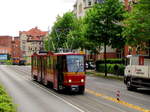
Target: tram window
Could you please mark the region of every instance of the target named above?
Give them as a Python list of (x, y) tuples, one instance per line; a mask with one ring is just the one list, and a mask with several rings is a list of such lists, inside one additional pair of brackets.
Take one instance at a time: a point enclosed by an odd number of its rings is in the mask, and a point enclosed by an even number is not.
[(33, 61), (34, 58), (32, 57), (31, 63), (32, 67), (33, 65), (34, 59)]
[(36, 56), (35, 62), (36, 64), (35, 63), (36, 67), (38, 65), (37, 62), (37, 58)]
[(49, 63), (49, 59), (50, 57), (48, 55), (47, 62), (47, 67), (50, 68)]
[(35, 66), (35, 57), (31, 58), (34, 59), (32, 61), (32, 65)]
[(84, 72), (84, 56), (80, 55), (68, 55), (67, 58), (67, 66), (68, 72)]
[(34, 67), (35, 65), (35, 57), (33, 57), (33, 62), (32, 63)]
[(50, 55), (47, 59), (47, 64), (48, 68), (51, 68), (51, 59)]
[(37, 57), (33, 57), (33, 65), (36, 66), (37, 66)]
[(51, 62), (51, 66), (50, 64), (52, 70), (53, 66), (53, 57), (50, 58)]
[(37, 65), (39, 68), (40, 64), (40, 59), (38, 57), (37, 61)]
[(63, 71), (66, 72), (67, 71), (66, 60), (65, 58), (63, 61)]

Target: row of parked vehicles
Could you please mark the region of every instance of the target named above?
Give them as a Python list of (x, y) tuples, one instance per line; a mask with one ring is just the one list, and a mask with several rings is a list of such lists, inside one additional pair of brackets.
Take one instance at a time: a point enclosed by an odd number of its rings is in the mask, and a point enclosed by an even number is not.
[(15, 57), (17, 58), (12, 58), (12, 64), (15, 65), (26, 65), (26, 60), (22, 59), (23, 58)]

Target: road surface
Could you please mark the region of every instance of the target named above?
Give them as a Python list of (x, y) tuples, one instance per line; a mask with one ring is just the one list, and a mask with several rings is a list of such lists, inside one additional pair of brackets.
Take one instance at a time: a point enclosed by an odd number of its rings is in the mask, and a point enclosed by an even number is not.
[[(30, 73), (31, 69), (30, 66), (14, 66), (0, 65), (0, 83), (2, 83), (6, 89), (8, 93), (12, 96), (14, 103), (17, 104), (18, 108), (18, 112), (150, 112), (150, 90), (126, 91), (126, 86), (125, 86), (122, 81), (113, 80), (100, 78), (96, 77), (88, 76), (87, 75), (85, 95), (69, 94), (59, 94), (53, 90), (49, 88), (43, 86), (38, 83), (31, 80)], [(116, 98), (116, 92), (120, 90), (120, 98), (119, 96), (120, 101), (119, 102)]]

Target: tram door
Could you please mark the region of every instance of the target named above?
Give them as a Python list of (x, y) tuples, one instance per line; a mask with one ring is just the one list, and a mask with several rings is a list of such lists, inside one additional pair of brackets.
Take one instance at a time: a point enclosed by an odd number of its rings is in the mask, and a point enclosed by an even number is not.
[(38, 69), (38, 79), (37, 77), (38, 81), (41, 81), (41, 56), (38, 56), (37, 63), (38, 61), (38, 67), (37, 65)]
[(63, 79), (63, 56), (58, 56), (57, 66), (58, 74), (57, 72), (57, 77), (59, 89), (62, 89)]
[(62, 56), (58, 56), (57, 59), (56, 65), (56, 69), (54, 77), (54, 88), (58, 90), (60, 90), (62, 88), (63, 78), (63, 66), (62, 68), (63, 62), (62, 64), (63, 60), (62, 62)]
[(46, 64), (47, 66), (46, 62), (47, 64), (46, 60), (46, 56), (42, 56), (44, 57), (41, 57), (41, 81), (43, 82), (46, 76)]

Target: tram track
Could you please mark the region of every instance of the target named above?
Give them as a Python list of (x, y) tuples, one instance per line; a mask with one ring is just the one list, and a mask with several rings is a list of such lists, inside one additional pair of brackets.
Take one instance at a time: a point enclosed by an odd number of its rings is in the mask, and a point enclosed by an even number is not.
[[(58, 96), (72, 103), (80, 108), (83, 108), (84, 106), (84, 110), (86, 110), (86, 112), (100, 112), (100, 111), (97, 110), (101, 110), (101, 112), (104, 112), (102, 108), (106, 107), (105, 111), (106, 110), (108, 109), (106, 108), (109, 108), (108, 111), (109, 112), (110, 108), (111, 108), (111, 112), (113, 112), (112, 110), (114, 110), (114, 112), (126, 112), (127, 109), (125, 109), (121, 107), (119, 108), (115, 106), (117, 104), (113, 105), (115, 104), (109, 102), (105, 103), (105, 100), (103, 103), (102, 99), (96, 98), (98, 97), (93, 98), (93, 95), (89, 94), (87, 91), (84, 96), (82, 95), (77, 95), (71, 96), (73, 95), (69, 96), (71, 95), (58, 94), (56, 93), (52, 90), (43, 86), (38, 84), (39, 83), (33, 82), (37, 84), (48, 91), (53, 93)], [(16, 67), (15, 70), (16, 72), (23, 73), (26, 79), (27, 77), (29, 81), (30, 80), (31, 80), (29, 71), (28, 70), (20, 69), (20, 67)], [(11, 66), (12, 70), (14, 70), (13, 66), (12, 68)], [(86, 109), (87, 107), (89, 109)], [(130, 112), (129, 110), (128, 112)], [(88, 103), (89, 102), (91, 103)], [(78, 105), (79, 104), (81, 105)]]

